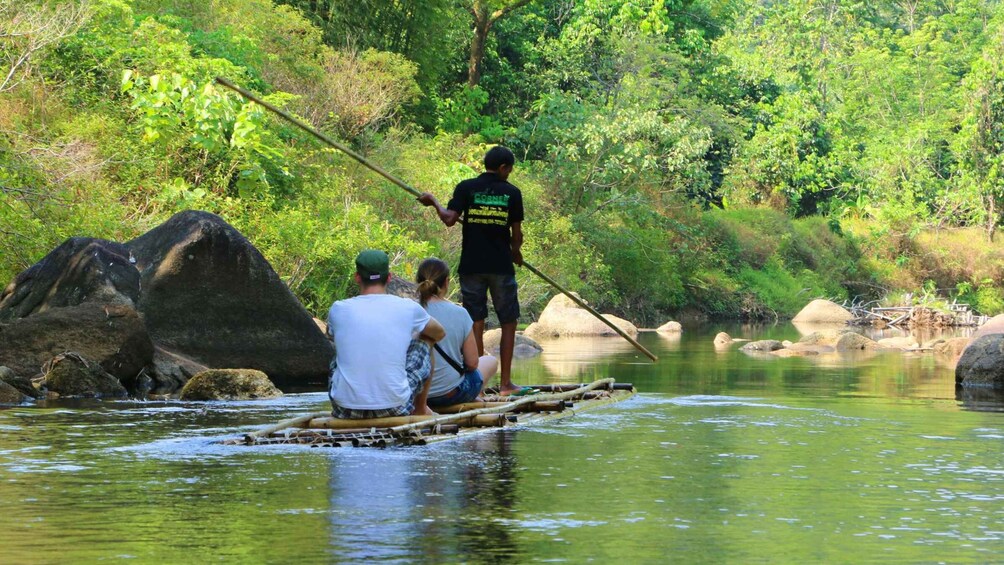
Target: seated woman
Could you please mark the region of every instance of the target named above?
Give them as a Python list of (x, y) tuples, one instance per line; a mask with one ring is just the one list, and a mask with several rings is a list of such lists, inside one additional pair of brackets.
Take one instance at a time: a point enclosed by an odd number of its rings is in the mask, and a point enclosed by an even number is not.
[(420, 264), (416, 278), (422, 306), (446, 329), (446, 335), (433, 353), (435, 361), (427, 402), (430, 407), (458, 404), (473, 401), (479, 397), (487, 384), (497, 371), (499, 361), (491, 355), (478, 356), (477, 344), (472, 330), (473, 324), (472, 318), (464, 308), (445, 299), (449, 286), (449, 269), (445, 262), (436, 258), (428, 258)]

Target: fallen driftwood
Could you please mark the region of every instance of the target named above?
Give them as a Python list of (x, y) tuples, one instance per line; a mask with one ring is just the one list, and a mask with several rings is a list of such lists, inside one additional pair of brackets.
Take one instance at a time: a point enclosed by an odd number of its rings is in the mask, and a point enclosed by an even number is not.
[(975, 313), (970, 308), (968, 304), (953, 302), (945, 310), (927, 305), (918, 305), (883, 307), (873, 306), (874, 302), (862, 304), (845, 305), (854, 318), (847, 323), (851, 325), (859, 325), (892, 326), (913, 328), (926, 327), (978, 327), (986, 323), (989, 317)]

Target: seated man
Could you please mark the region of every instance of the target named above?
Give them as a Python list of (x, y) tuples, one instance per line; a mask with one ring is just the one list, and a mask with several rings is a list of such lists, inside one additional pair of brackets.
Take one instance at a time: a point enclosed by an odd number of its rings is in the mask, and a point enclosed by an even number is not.
[(360, 289), (360, 296), (335, 302), (329, 311), (328, 322), (336, 350), (329, 390), (334, 417), (355, 419), (400, 416), (412, 414), (433, 414), (426, 404), (431, 372), (430, 346), (445, 336), (444, 328), (416, 302), (386, 293), (386, 286), (390, 278), (388, 255), (382, 251), (365, 249), (356, 259), (355, 280)]

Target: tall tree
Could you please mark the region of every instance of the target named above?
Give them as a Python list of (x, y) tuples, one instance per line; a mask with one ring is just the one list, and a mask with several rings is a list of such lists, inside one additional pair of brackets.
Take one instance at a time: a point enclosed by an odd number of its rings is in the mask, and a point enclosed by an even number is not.
[(473, 87), (479, 84), (481, 77), (481, 67), (489, 34), (496, 23), (511, 12), (529, 4), (533, 0), (472, 0), (467, 8), (473, 18), (473, 36), (471, 40), (468, 69), (468, 86)]

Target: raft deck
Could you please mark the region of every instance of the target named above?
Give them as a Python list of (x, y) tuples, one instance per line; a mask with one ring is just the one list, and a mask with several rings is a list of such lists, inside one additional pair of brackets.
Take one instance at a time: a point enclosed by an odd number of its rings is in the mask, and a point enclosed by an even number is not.
[(630, 383), (616, 383), (611, 377), (587, 384), (567, 385), (537, 385), (533, 387), (540, 392), (515, 399), (489, 394), (481, 401), (437, 408), (439, 415), (350, 420), (333, 418), (327, 413), (311, 414), (283, 421), (236, 439), (226, 440), (223, 444), (252, 446), (286, 444), (306, 445), (312, 447), (375, 447), (423, 445), (483, 431), (565, 418), (583, 411), (625, 400), (637, 393)]

